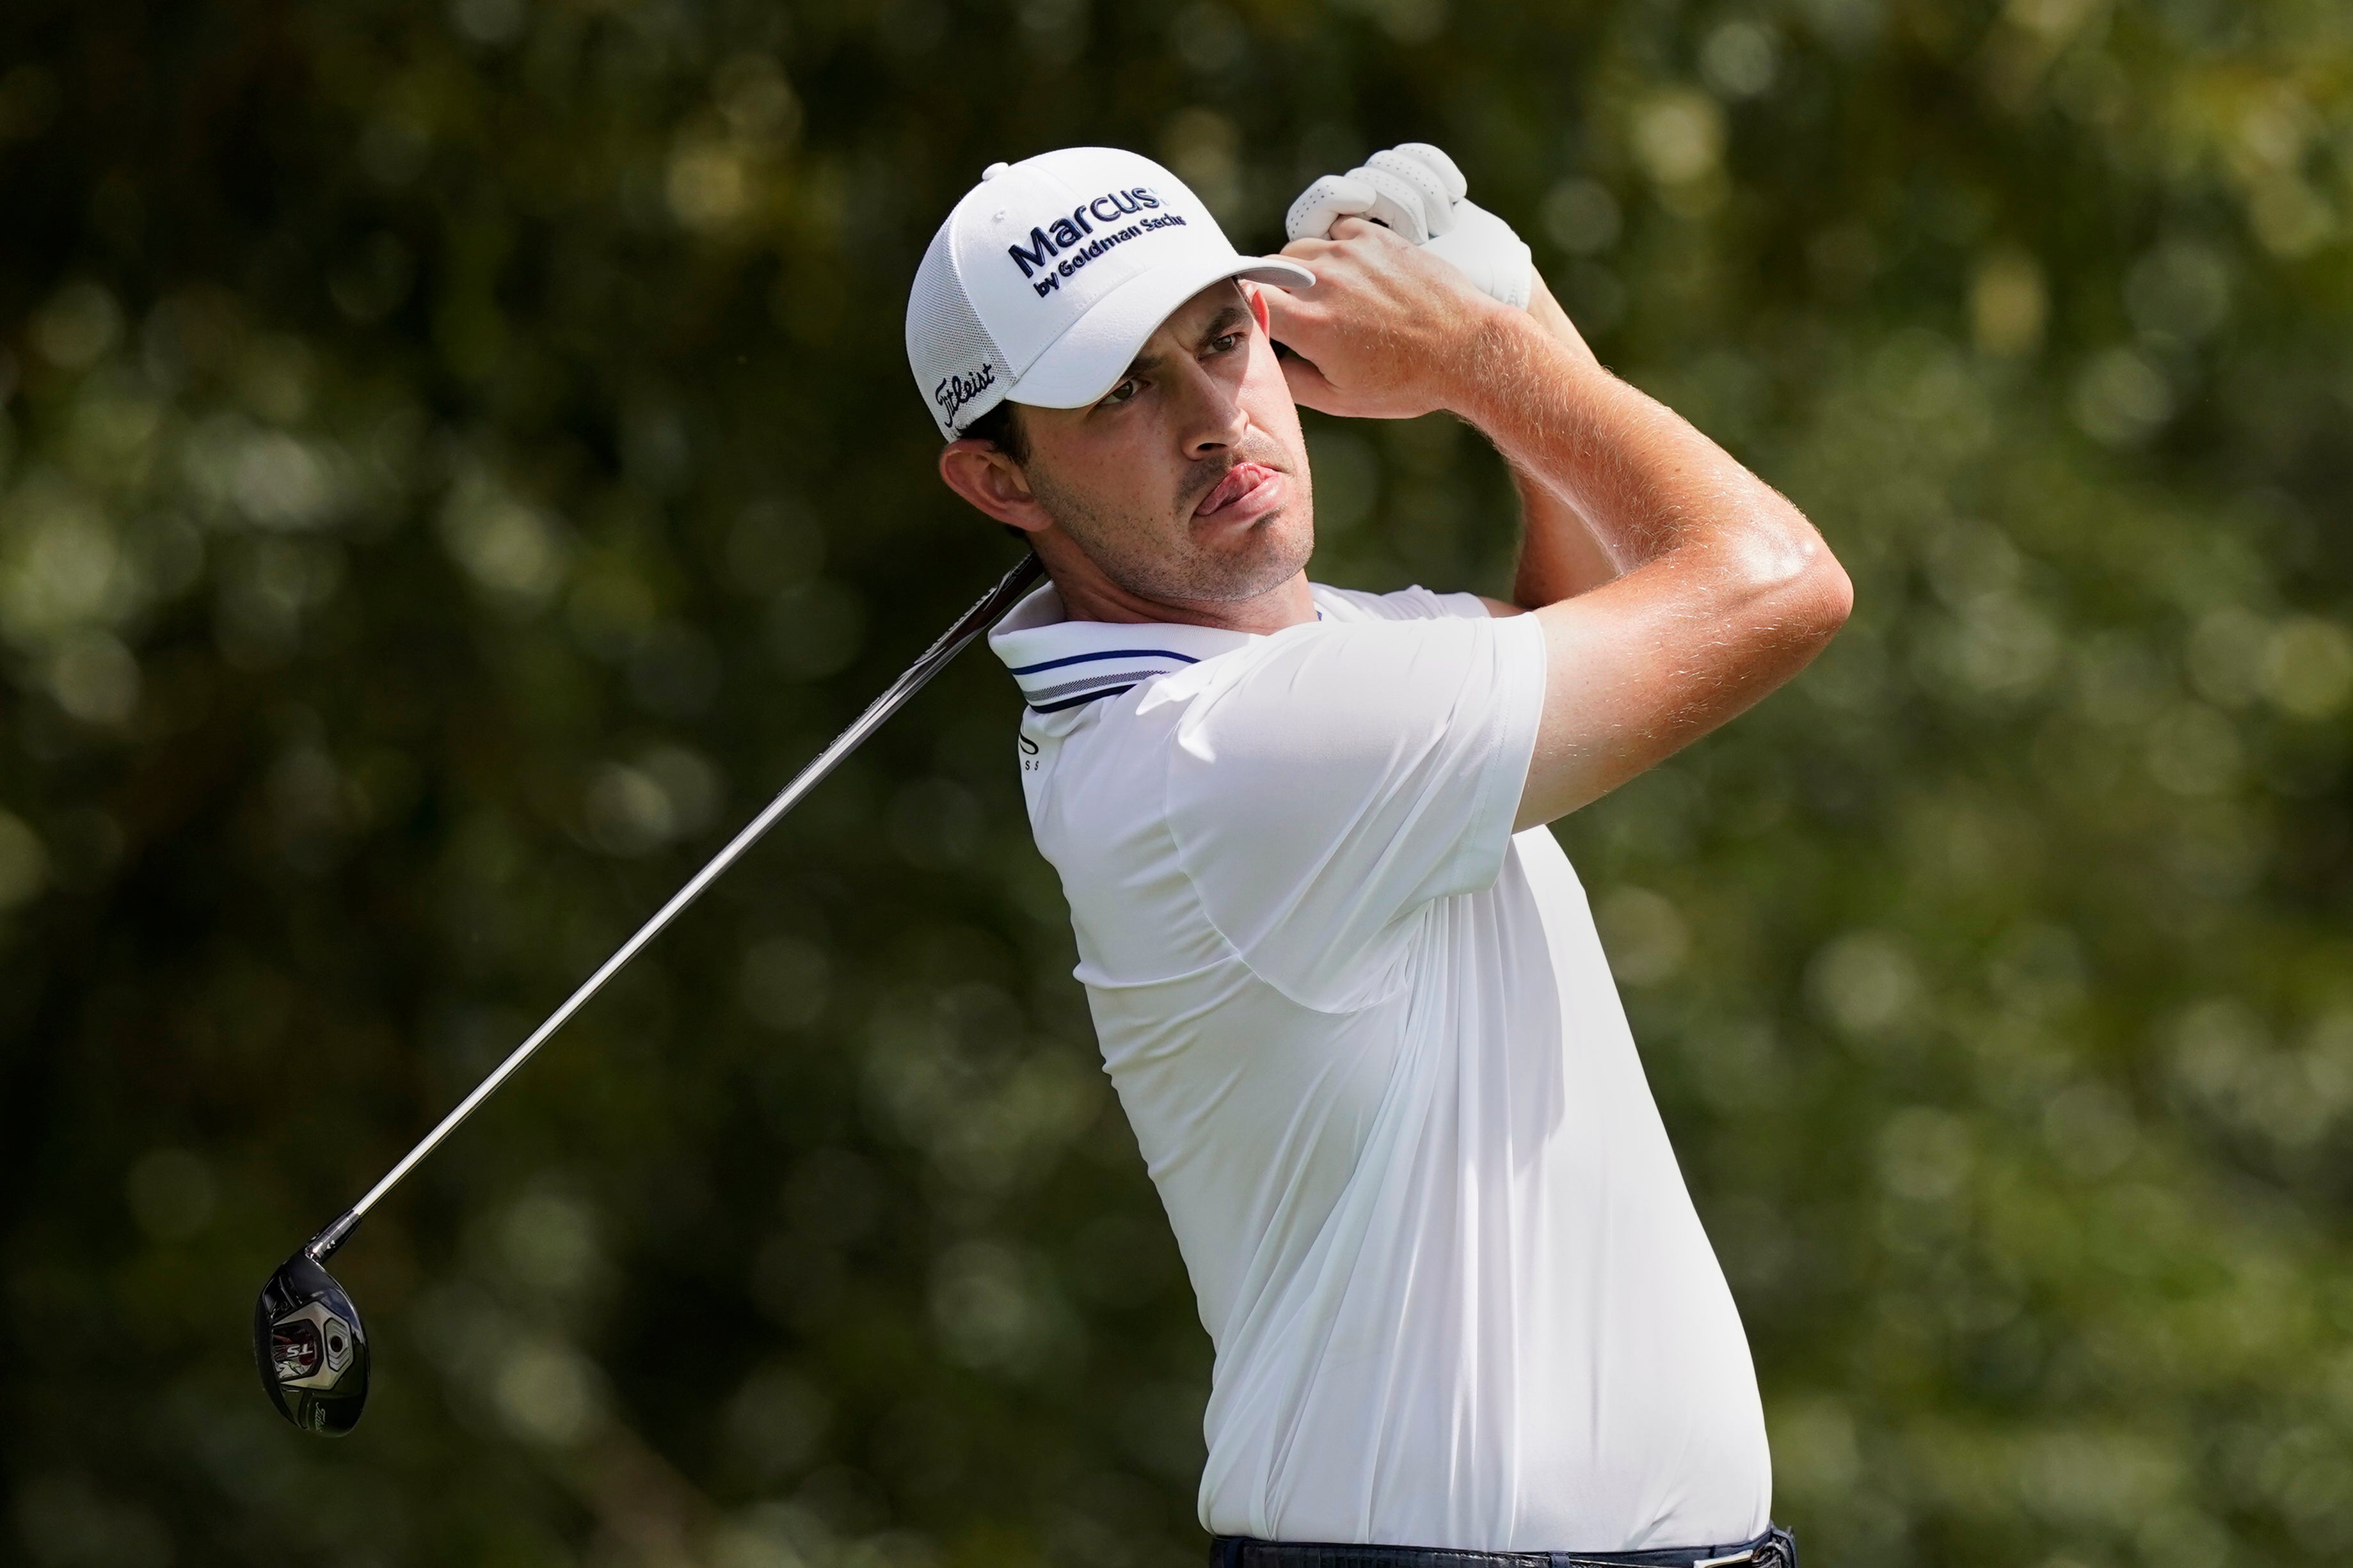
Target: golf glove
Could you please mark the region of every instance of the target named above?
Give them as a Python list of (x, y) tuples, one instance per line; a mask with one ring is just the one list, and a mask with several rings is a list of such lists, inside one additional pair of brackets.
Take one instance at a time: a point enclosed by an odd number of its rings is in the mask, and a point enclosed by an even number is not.
[(1343, 216), (1359, 216), (1381, 224), (1462, 270), (1482, 291), (1512, 307), (1525, 310), (1531, 294), (1532, 254), (1528, 246), (1499, 217), (1466, 199), (1467, 182), (1451, 157), (1433, 144), (1410, 142), (1379, 153), (1348, 174), (1320, 176), (1293, 202), (1285, 218), (1290, 239), (1328, 237), (1332, 225)]

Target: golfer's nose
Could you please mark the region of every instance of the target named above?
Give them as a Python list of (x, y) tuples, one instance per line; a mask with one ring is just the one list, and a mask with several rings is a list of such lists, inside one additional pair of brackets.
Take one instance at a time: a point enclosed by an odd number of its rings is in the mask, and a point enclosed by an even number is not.
[(1195, 460), (1214, 457), (1239, 443), (1249, 423), (1240, 397), (1240, 388), (1195, 363), (1182, 377), (1178, 395), (1180, 439), (1186, 458)]

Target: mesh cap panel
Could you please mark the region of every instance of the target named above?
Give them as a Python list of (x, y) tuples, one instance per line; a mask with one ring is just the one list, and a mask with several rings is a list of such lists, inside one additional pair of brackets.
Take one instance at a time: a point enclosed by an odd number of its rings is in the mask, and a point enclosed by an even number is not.
[(956, 268), (951, 236), (953, 216), (935, 234), (919, 267), (911, 290), (906, 324), (906, 348), (918, 387), (944, 439), (955, 440), (963, 430), (1003, 400), (1012, 379), (1010, 365), (974, 310)]

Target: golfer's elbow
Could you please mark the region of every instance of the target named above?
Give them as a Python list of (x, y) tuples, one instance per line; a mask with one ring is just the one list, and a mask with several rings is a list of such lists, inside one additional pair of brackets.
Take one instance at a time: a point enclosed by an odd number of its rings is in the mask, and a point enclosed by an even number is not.
[(1793, 618), (1813, 651), (1819, 652), (1845, 625), (1853, 608), (1853, 586), (1850, 576), (1818, 533), (1814, 534), (1806, 563), (1789, 591)]
[(1852, 582), (1816, 528), (1792, 505), (1777, 494), (1753, 516), (1735, 552), (1741, 595), (1766, 611), (1759, 620), (1774, 628), (1774, 640), (1800, 650), (1810, 659), (1843, 626), (1852, 610)]

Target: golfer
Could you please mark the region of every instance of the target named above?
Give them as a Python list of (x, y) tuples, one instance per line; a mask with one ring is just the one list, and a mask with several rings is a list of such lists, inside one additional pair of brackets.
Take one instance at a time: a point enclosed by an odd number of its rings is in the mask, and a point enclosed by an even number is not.
[[(1017, 752), (1037, 844), (1060, 874), (1103, 1057), (1171, 1220), (1216, 1353), (1199, 1515), (1229, 1568), (1795, 1563), (1790, 1538), (1770, 1526), (1767, 1442), (1745, 1332), (1657, 1115), (1578, 880), (1546, 827), (1749, 707), (1807, 664), (1847, 616), (1849, 582), (1806, 519), (1690, 425), (1601, 367), (1500, 222), (1470, 204), (1443, 153), (1409, 146), (1310, 189), (1281, 258), (1238, 256), (1199, 200), (1164, 167), (1124, 151), (1073, 148), (990, 168), (939, 229), (915, 279), (906, 331), (912, 367), (944, 442), (939, 473), (972, 506), (1026, 534), (1050, 575), (991, 637), (1027, 699)], [(1483, 433), (1515, 473), (1525, 521), (1513, 604), (1414, 588), (1381, 595), (1312, 584), (1313, 484), (1296, 406), (1381, 419), (1449, 412)]]

